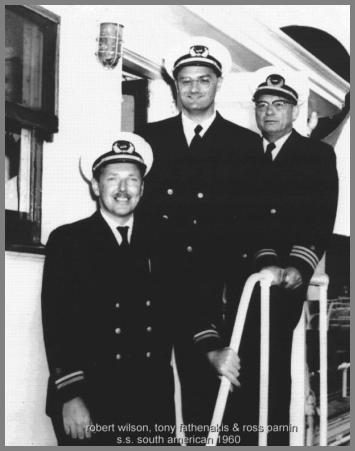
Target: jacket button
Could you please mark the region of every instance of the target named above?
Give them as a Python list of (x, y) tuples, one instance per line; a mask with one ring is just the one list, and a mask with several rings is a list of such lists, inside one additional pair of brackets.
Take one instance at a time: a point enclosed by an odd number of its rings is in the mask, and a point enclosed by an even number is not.
[(227, 304), (227, 299), (223, 297), (222, 300), (223, 304)]
[(115, 331), (115, 332), (118, 336), (121, 332), (121, 329), (120, 328), (116, 328)]
[(152, 327), (150, 326), (149, 325), (146, 329), (147, 332), (151, 332), (152, 331)]
[(248, 257), (248, 255), (249, 254), (245, 253), (243, 254), (242, 255), (242, 256), (244, 259)]
[(200, 200), (201, 199), (204, 197), (204, 193), (200, 192), (197, 194), (197, 196)]
[(277, 210), (275, 209), (271, 209), (270, 212), (272, 214), (276, 214)]
[(195, 225), (197, 224), (197, 220), (195, 218), (193, 221), (194, 226)]
[(121, 354), (116, 354), (116, 360), (120, 360), (121, 358)]
[(187, 252), (191, 253), (193, 250), (192, 246), (187, 246), (186, 251), (187, 249)]
[(168, 196), (169, 195), (172, 195), (174, 193), (173, 189), (169, 188), (167, 191)]
[(146, 301), (146, 305), (147, 307), (151, 306), (151, 301), (149, 300)]
[(149, 358), (151, 357), (151, 352), (146, 352), (146, 357)]
[(164, 214), (163, 216), (162, 214), (162, 218), (165, 220), (169, 219), (168, 218), (168, 215)]
[(118, 308), (120, 307), (120, 303), (118, 302), (116, 302), (115, 307)]

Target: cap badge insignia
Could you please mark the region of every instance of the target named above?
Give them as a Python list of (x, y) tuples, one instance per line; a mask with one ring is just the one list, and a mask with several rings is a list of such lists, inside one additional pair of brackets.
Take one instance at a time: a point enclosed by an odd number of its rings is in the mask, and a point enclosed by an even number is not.
[(208, 57), (209, 53), (209, 49), (205, 46), (201, 45), (194, 45), (190, 47), (189, 53), (191, 57)]
[(126, 153), (131, 154), (135, 151), (135, 147), (134, 146), (131, 142), (122, 140), (121, 140), (113, 143), (112, 150), (117, 153)]
[(285, 79), (281, 76), (277, 74), (272, 74), (268, 76), (266, 80), (266, 84), (269, 86), (274, 86), (283, 87), (285, 83)]

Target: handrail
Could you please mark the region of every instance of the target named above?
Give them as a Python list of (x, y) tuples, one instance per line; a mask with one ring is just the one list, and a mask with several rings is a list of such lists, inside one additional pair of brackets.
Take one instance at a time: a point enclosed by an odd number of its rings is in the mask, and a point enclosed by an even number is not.
[[(264, 431), (259, 431), (259, 444), (266, 443), (266, 432), (268, 405), (268, 396), (264, 394), (268, 392), (268, 366), (269, 340), (264, 338), (265, 334), (269, 335), (269, 289), (274, 277), (270, 271), (265, 270), (259, 273), (253, 274), (246, 281), (242, 294), (234, 326), (229, 347), (238, 353), (247, 312), (254, 287), (259, 281), (261, 284), (261, 356), (260, 373), (262, 377), (260, 377), (260, 393), (259, 422), (265, 426)], [(222, 376), (219, 390), (207, 442), (207, 446), (216, 446), (218, 440), (219, 432), (231, 384), (229, 380), (224, 376)]]
[(314, 276), (311, 280), (310, 285), (317, 286), (319, 287), (319, 332), (320, 354), (320, 417), (319, 440), (319, 446), (327, 446), (327, 426), (328, 418), (327, 379), (327, 332), (328, 328), (327, 307), (327, 292), (329, 281), (329, 277), (325, 274)]
[[(268, 397), (269, 375), (269, 308), (270, 286), (273, 280), (273, 275), (269, 270), (264, 270), (259, 273), (253, 274), (246, 281), (242, 294), (233, 330), (229, 347), (238, 353), (245, 322), (247, 312), (254, 287), (259, 281), (261, 286), (261, 318), (260, 385), (259, 420), (259, 434), (258, 438), (259, 446), (267, 446)], [(327, 289), (329, 282), (329, 277), (325, 274), (312, 277), (310, 285), (318, 286), (320, 290), (319, 298), (320, 306), (319, 332), (320, 346), (320, 423), (319, 442), (320, 446), (327, 446), (327, 418), (328, 414), (327, 395)], [(231, 383), (225, 376), (222, 376), (216, 403), (212, 418), (210, 430), (207, 441), (207, 446), (216, 446), (218, 441), (219, 431), (222, 421)]]

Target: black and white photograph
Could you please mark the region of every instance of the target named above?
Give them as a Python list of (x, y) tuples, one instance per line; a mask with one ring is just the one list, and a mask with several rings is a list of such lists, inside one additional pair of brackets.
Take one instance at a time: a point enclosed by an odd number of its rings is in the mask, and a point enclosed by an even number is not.
[(9, 5), (2, 5), (5, 21), (4, 71), (5, 81), (5, 446), (350, 446), (350, 5)]

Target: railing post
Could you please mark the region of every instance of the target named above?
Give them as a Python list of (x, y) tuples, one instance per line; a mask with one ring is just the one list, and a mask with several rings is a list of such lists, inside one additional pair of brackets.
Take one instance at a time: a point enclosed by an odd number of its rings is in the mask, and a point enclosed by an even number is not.
[(303, 306), (302, 314), (298, 324), (294, 331), (293, 336), (291, 360), (291, 378), (292, 382), (291, 389), (290, 418), (290, 426), (295, 426), (296, 430), (294, 432), (291, 427), (290, 436), (290, 446), (304, 446), (305, 442), (305, 389), (306, 385), (305, 380), (306, 369), (305, 365), (306, 361), (305, 342), (305, 306)]
[(319, 286), (320, 290), (319, 303), (320, 301), (319, 314), (319, 332), (320, 354), (320, 420), (319, 443), (320, 446), (327, 446), (327, 433), (328, 411), (328, 390), (327, 383), (328, 385), (327, 370), (327, 333), (328, 329), (327, 306), (327, 289), (329, 282), (328, 276), (323, 275), (312, 279), (312, 283)]
[(258, 444), (260, 446), (267, 446), (268, 407), (269, 385), (269, 357), (270, 335), (269, 326), (270, 328), (270, 280), (260, 280), (261, 290), (261, 320), (260, 327), (261, 325), (260, 344), (260, 396), (259, 419), (260, 433), (259, 431)]

